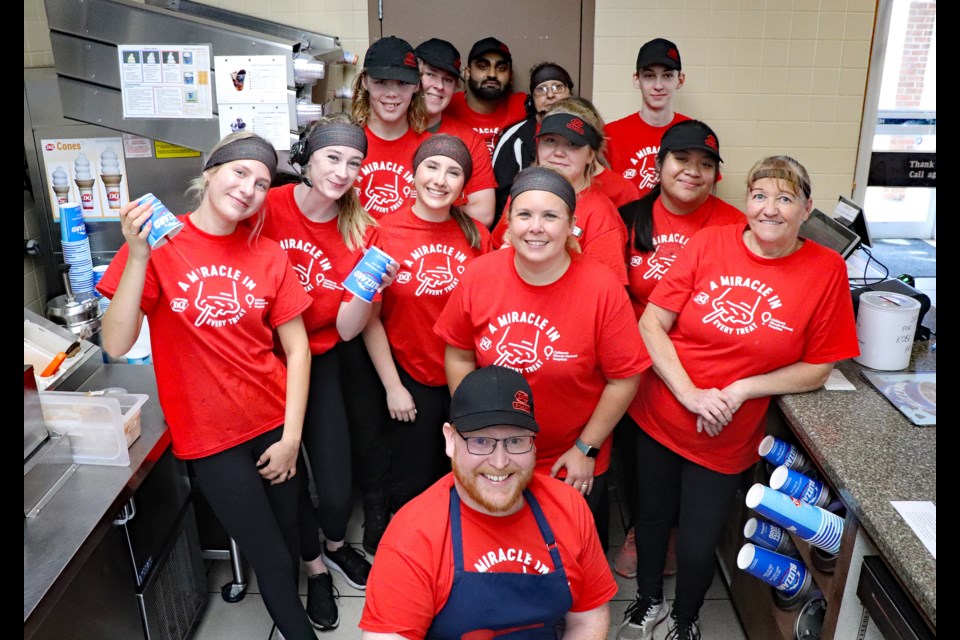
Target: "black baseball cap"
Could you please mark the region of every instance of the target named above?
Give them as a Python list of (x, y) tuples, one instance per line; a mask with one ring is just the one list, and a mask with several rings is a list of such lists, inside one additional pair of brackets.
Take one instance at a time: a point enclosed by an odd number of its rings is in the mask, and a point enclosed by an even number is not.
[(393, 36), (388, 36), (378, 40), (369, 47), (364, 57), (364, 70), (372, 79), (395, 80), (411, 84), (419, 84), (419, 67), (417, 61), (417, 56), (412, 46), (403, 39)]
[(488, 52), (492, 51), (501, 54), (507, 63), (512, 63), (512, 56), (510, 51), (506, 44), (499, 40), (493, 37), (487, 37), (478, 41), (472, 46), (468, 58), (468, 63)]
[(418, 58), (430, 66), (449, 72), (456, 76), (460, 76), (461, 66), (461, 57), (459, 52), (454, 45), (447, 41), (437, 38), (433, 38), (424, 42), (417, 46), (415, 52)]
[(696, 149), (705, 151), (716, 157), (717, 161), (722, 162), (719, 150), (719, 143), (716, 134), (706, 123), (696, 120), (686, 120), (677, 123), (670, 127), (662, 136), (659, 153), (664, 155), (668, 152)]
[(674, 43), (663, 38), (657, 38), (647, 42), (640, 48), (637, 59), (636, 68), (637, 71), (649, 66), (656, 64), (664, 65), (666, 67), (677, 71), (681, 71), (681, 60), (678, 48)]
[(491, 365), (473, 371), (464, 377), (451, 398), (451, 422), (459, 432), (470, 432), (491, 426), (512, 425), (539, 433), (539, 427), (534, 418), (534, 404), (532, 392), (529, 385), (523, 376), (515, 370), (495, 365)]

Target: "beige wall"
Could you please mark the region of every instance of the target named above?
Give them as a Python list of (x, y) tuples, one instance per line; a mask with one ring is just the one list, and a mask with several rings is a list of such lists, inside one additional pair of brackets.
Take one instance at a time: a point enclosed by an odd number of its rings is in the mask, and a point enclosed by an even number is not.
[(708, 122), (718, 133), (725, 162), (719, 194), (735, 205), (742, 206), (745, 174), (753, 162), (771, 153), (786, 153), (800, 160), (811, 172), (816, 206), (831, 212), (839, 194), (851, 195), (875, 12), (877, 0), (602, 0), (597, 0), (595, 51), (594, 101), (607, 119), (616, 119), (638, 109), (640, 97), (630, 82), (640, 44), (656, 36), (668, 37), (679, 45), (687, 82), (679, 92), (678, 111)]
[[(838, 194), (849, 195), (852, 189), (876, 0), (596, 0), (594, 102), (609, 121), (637, 110), (639, 96), (630, 83), (638, 47), (648, 39), (663, 35), (679, 44), (687, 80), (678, 97), (679, 111), (707, 122), (719, 133), (725, 164), (719, 194), (736, 205), (742, 205), (744, 173), (755, 160), (772, 153), (789, 153), (805, 164), (812, 173), (816, 205), (830, 212)], [(340, 37), (344, 48), (363, 57), (368, 39), (367, 0), (214, 0), (212, 5)], [(24, 0), (24, 67), (53, 64), (42, 0)], [(331, 90), (351, 80), (356, 68), (337, 66), (330, 79)]]

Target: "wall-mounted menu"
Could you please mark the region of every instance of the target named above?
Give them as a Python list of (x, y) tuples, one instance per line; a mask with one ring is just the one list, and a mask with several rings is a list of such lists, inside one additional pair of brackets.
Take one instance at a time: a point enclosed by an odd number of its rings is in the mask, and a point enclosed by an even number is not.
[(190, 45), (118, 44), (123, 112), (124, 118), (213, 118), (210, 57), (210, 45)]

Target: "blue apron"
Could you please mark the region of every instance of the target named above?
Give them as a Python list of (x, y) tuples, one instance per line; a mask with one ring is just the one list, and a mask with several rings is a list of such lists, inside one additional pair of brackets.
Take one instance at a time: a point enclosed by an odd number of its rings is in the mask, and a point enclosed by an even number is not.
[(523, 495), (533, 513), (541, 534), (551, 555), (554, 570), (546, 574), (534, 573), (488, 573), (468, 572), (464, 570), (460, 499), (454, 486), (450, 491), (451, 534), (454, 557), (454, 578), (449, 598), (434, 620), (426, 637), (432, 640), (556, 640), (558, 626), (572, 606), (573, 602), (560, 554), (551, 529), (538, 503), (529, 490), (525, 490)]

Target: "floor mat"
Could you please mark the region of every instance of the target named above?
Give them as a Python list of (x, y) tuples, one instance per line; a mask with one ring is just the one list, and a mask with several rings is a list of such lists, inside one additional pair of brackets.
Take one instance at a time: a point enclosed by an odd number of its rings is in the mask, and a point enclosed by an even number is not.
[(875, 260), (888, 268), (890, 277), (895, 277), (902, 274), (907, 274), (917, 277), (936, 277), (936, 247), (922, 240), (916, 239), (875, 239), (870, 250)]

